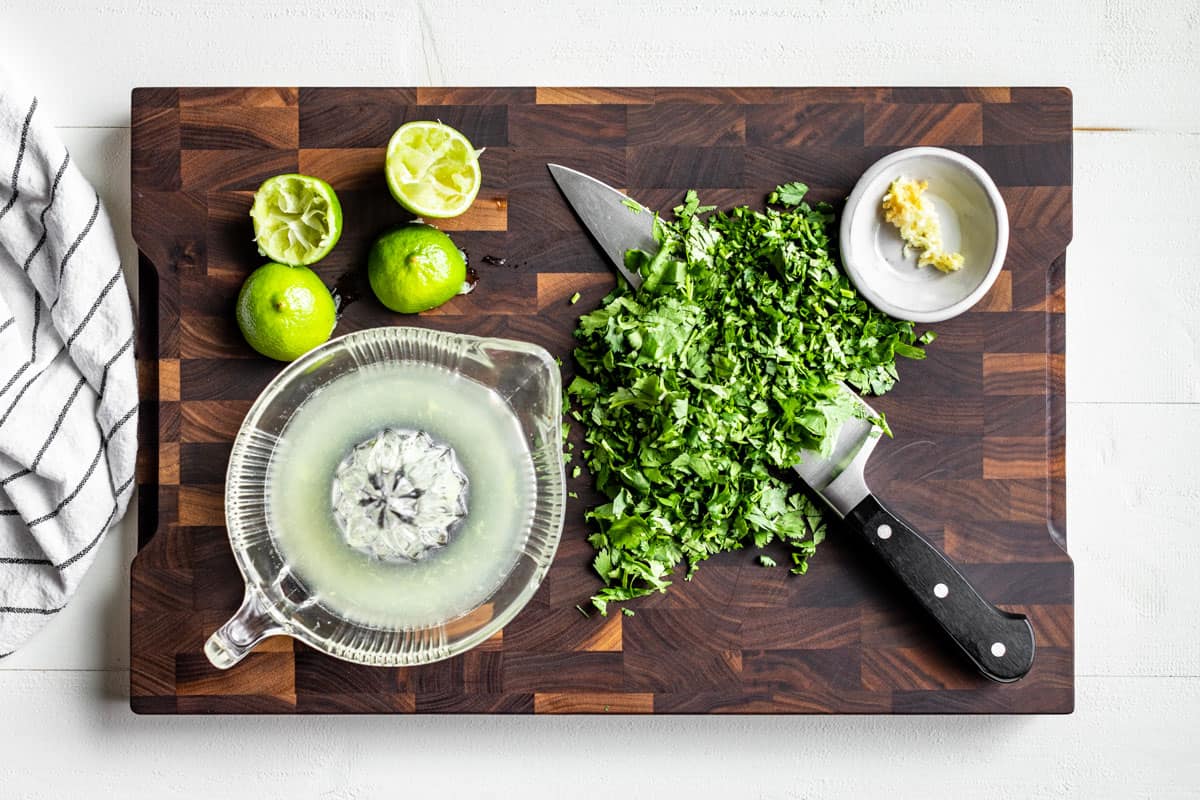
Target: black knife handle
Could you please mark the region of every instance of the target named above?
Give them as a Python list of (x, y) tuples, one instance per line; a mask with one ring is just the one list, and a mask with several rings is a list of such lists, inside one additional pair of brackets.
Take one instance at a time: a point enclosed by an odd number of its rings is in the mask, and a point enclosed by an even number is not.
[(1013, 682), (1025, 676), (1033, 665), (1035, 643), (1032, 627), (1025, 616), (998, 609), (982, 597), (950, 561), (907, 523), (889, 510), (873, 495), (868, 494), (846, 517), (845, 521), (883, 561), (919, 603), (940, 625), (974, 663), (983, 675), (997, 682)]

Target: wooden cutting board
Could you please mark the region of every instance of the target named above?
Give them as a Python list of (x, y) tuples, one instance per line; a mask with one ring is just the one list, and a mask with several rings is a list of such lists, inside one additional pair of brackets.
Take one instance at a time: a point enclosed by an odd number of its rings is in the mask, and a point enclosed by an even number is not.
[[(647, 713), (781, 713), (1070, 712), (1073, 706), (1073, 569), (1064, 544), (1064, 256), (1072, 221), (1072, 100), (1067, 89), (1038, 88), (685, 88), (681, 89), (449, 88), (156, 88), (134, 90), (132, 101), (133, 230), (140, 249), (142, 410), (139, 552), (132, 565), (131, 706), (146, 713), (366, 712)], [(344, 664), (283, 636), (268, 641), (228, 673), (211, 668), (202, 652), (203, 641), (238, 605), (244, 590), (223, 528), (223, 481), (231, 441), (253, 398), (281, 368), (246, 347), (232, 318), (233, 299), (245, 275), (259, 264), (248, 215), (252, 191), (267, 176), (295, 170), (324, 177), (339, 191), (347, 220), (342, 242), (316, 269), (330, 285), (356, 286), (372, 238), (407, 216), (389, 197), (382, 175), (384, 147), (396, 126), (414, 119), (442, 119), (483, 148), (484, 185), (471, 212), (445, 224), (481, 277), (477, 291), (421, 317), (394, 316), (368, 295), (349, 306), (337, 332), (398, 323), (535, 341), (561, 357), (569, 381), (573, 323), (614, 285), (613, 273), (558, 193), (545, 164), (551, 160), (583, 170), (663, 210), (695, 186), (706, 203), (758, 205), (776, 183), (797, 179), (812, 185), (814, 198), (840, 202), (872, 161), (901, 146), (941, 144), (980, 161), (1002, 189), (1012, 224), (1007, 264), (992, 292), (971, 312), (941, 325), (926, 361), (901, 363), (898, 388), (874, 404), (889, 417), (896, 439), (880, 443), (867, 474), (875, 491), (949, 553), (988, 599), (1030, 616), (1039, 646), (1034, 670), (1020, 684), (1000, 686), (978, 678), (904, 596), (848, 539), (835, 536), (822, 545), (806, 577), (758, 566), (753, 552), (726, 554), (705, 563), (690, 583), (679, 579), (668, 593), (631, 604), (637, 615), (584, 618), (577, 609), (597, 588), (583, 514), (599, 497), (577, 478), (557, 559), (532, 603), (501, 633), (466, 655), (421, 668), (387, 669)]]

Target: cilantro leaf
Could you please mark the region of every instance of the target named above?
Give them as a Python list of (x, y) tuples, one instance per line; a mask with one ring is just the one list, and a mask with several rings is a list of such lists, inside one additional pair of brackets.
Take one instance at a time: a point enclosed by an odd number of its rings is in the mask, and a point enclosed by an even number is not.
[(769, 195), (768, 202), (771, 204), (778, 204), (792, 206), (797, 206), (801, 204), (809, 188), (806, 184), (799, 182), (791, 182), (780, 185)]

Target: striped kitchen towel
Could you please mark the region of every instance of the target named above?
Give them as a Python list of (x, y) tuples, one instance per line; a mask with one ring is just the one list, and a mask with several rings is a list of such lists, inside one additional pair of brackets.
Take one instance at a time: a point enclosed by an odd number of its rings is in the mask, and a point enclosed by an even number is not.
[(67, 603), (96, 554), (97, 545), (124, 512), (133, 488), (136, 453), (137, 398), (131, 306), (111, 225), (96, 191), (82, 175), (33, 96), (21, 90), (0, 70), (0, 657), (18, 648)]

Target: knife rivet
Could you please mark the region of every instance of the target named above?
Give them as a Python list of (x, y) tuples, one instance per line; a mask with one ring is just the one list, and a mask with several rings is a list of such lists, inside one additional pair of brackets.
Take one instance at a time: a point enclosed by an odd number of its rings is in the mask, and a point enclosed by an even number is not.
[(939, 583), (934, 586), (933, 591), (937, 598), (946, 598), (949, 592), (948, 587), (943, 583)]
[(991, 652), (993, 656), (999, 658), (1004, 656), (1006, 652), (1006, 646), (1000, 642), (996, 642), (991, 645)]
[(892, 529), (890, 525), (884, 524), (877, 527), (877, 534), (880, 539), (887, 540), (892, 534)]

